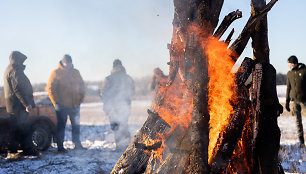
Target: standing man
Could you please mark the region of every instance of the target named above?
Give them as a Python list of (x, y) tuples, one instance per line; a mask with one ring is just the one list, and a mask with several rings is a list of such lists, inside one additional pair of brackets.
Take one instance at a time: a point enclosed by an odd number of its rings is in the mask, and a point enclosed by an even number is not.
[(55, 108), (57, 117), (57, 140), (58, 152), (63, 153), (67, 152), (63, 145), (65, 133), (65, 130), (68, 114), (70, 119), (72, 127), (72, 140), (75, 146), (75, 149), (83, 149), (80, 139), (80, 105), (84, 99), (85, 87), (84, 82), (78, 70), (73, 67), (72, 60), (71, 56), (66, 54), (58, 64), (58, 68), (53, 71), (50, 76), (46, 89), (53, 104)]
[(164, 75), (163, 71), (159, 68), (155, 68), (153, 72), (154, 72), (153, 76), (150, 83), (150, 88), (152, 91), (155, 90), (156, 87), (158, 86), (162, 86), (166, 85), (168, 78), (168, 76)]
[(125, 69), (122, 65), (121, 61), (117, 58), (113, 63), (113, 69), (110, 75), (106, 77), (102, 86), (101, 93), (101, 99), (104, 104), (103, 109), (107, 116), (109, 117), (111, 128), (114, 131), (116, 144), (116, 150), (123, 150), (129, 144), (130, 140), (130, 134), (128, 128), (128, 119), (130, 114), (131, 108), (131, 99), (134, 94), (135, 88), (133, 79), (127, 74)]
[(301, 111), (303, 111), (303, 114), (306, 115), (306, 67), (303, 63), (298, 63), (298, 60), (296, 56), (292, 56), (288, 58), (288, 66), (290, 70), (287, 74), (287, 82), (286, 103), (286, 110), (290, 112), (290, 101), (292, 101), (291, 107), (292, 109), (292, 114), (296, 117), (296, 121), (298, 133), (298, 135), (300, 143), (300, 147), (305, 147), (304, 140), (303, 131), (302, 118)]
[(24, 73), (25, 67), (24, 62), (27, 58), (25, 55), (18, 51), (13, 51), (9, 58), (10, 63), (6, 70), (4, 74), (4, 92), (6, 103), (6, 111), (10, 114), (11, 122), (11, 127), (10, 134), (12, 138), (9, 145), (10, 153), (17, 153), (18, 147), (20, 143), (22, 148), (24, 155), (30, 155), (35, 156), (39, 155), (39, 152), (35, 150), (32, 143), (31, 134), (31, 130), (29, 122), (29, 113), (35, 105), (33, 97), (33, 91), (32, 86), (28, 78)]

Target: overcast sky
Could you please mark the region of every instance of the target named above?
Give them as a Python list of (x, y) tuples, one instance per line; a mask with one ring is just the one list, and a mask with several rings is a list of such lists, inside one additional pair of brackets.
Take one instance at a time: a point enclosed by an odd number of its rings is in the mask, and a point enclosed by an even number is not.
[[(81, 74), (86, 81), (102, 80), (110, 73), (113, 60), (117, 58), (121, 59), (128, 73), (134, 77), (141, 77), (151, 75), (153, 68), (160, 67), (167, 75), (168, 71), (169, 52), (165, 46), (171, 41), (173, 13), (173, 0), (25, 0), (11, 0), (7, 1), (1, 0), (0, 9), (0, 73), (2, 74), (9, 62), (8, 58), (11, 51), (18, 50), (28, 56), (26, 63), (27, 67), (25, 71), (32, 83), (47, 82), (51, 71), (56, 68), (58, 62), (65, 53), (72, 56), (75, 67), (80, 70)], [(269, 30), (270, 58), (277, 71), (283, 73), (288, 71), (286, 60), (290, 55), (295, 54), (301, 62), (306, 63), (306, 23), (305, 16), (306, 0), (279, 0), (268, 15)], [(233, 38), (237, 37), (250, 15), (250, 2), (246, 0), (225, 0), (221, 15), (220, 22), (229, 12), (239, 9), (243, 12), (243, 18), (235, 21), (231, 27), (234, 27), (236, 32)], [(252, 50), (249, 44), (242, 56), (252, 57)], [(0, 86), (4, 82), (1, 74), (0, 79)]]

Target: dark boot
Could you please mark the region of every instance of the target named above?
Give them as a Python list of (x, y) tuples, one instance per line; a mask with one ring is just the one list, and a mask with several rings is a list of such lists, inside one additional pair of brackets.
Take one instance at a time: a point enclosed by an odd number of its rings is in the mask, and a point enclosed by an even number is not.
[(59, 147), (58, 149), (58, 153), (67, 153), (67, 150), (63, 147)]
[(39, 151), (38, 151), (35, 149), (26, 149), (28, 150), (23, 150), (23, 153), (21, 153), (25, 156), (39, 156)]

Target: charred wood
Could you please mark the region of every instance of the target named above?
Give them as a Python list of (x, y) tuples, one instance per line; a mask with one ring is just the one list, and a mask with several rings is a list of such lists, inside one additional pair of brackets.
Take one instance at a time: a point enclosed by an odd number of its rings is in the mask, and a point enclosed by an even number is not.
[[(269, 64), (269, 53), (268, 34), (267, 15), (264, 15), (258, 23), (256, 24), (255, 28), (255, 32), (253, 32), (251, 36), (252, 38), (253, 55), (257, 62), (268, 62)], [(253, 15), (255, 16), (258, 12), (264, 8), (266, 4), (266, 0), (251, 0), (252, 14)]]
[(135, 148), (137, 148), (149, 151), (154, 150), (155, 150), (161, 147), (162, 143), (163, 142), (159, 141), (158, 142), (151, 145), (147, 145), (143, 143), (135, 142), (134, 144)]
[(282, 107), (279, 103), (276, 91), (276, 70), (271, 64), (267, 63), (257, 63), (253, 71), (252, 106), (253, 111), (254, 115), (254, 126), (253, 130), (254, 134), (253, 141), (254, 172), (267, 173), (273, 174), (278, 172), (278, 153), (280, 145), (280, 132), (279, 128), (277, 124), (277, 118), (282, 111)]
[(170, 173), (191, 173), (189, 172), (188, 172), (189, 166), (189, 159), (188, 161), (191, 151), (191, 145), (190, 147), (191, 141), (191, 137), (190, 139), (191, 133), (191, 127), (189, 127), (181, 140), (182, 141), (177, 142), (175, 148), (170, 149), (170, 153), (167, 157), (163, 162), (159, 168), (154, 172), (153, 173), (159, 174)]
[[(280, 131), (277, 122), (277, 118), (282, 111), (282, 107), (279, 103), (276, 91), (276, 71), (273, 66), (269, 62), (269, 51), (268, 34), (267, 15), (263, 15), (260, 21), (256, 24), (254, 33), (252, 33), (252, 43), (254, 59), (259, 62), (255, 67), (253, 74), (252, 102), (254, 117), (254, 138), (253, 150), (254, 164), (253, 162), (254, 169), (254, 173), (266, 173), (277, 174), (279, 167), (278, 154), (280, 143)], [(266, 0), (252, 0), (252, 15), (255, 16), (265, 9)], [(272, 0), (268, 5), (272, 2)]]
[(229, 49), (231, 52), (230, 56), (231, 56), (234, 61), (238, 61), (237, 60), (242, 53), (246, 46), (250, 38), (252, 33), (254, 32), (256, 24), (261, 20), (274, 5), (277, 1), (278, 0), (271, 0), (264, 8), (256, 13), (257, 14), (251, 15), (251, 16), (248, 21), (243, 30), (239, 36), (233, 43), (230, 47)]
[(232, 29), (230, 33), (224, 42), (225, 42), (228, 46), (231, 41), (232, 37), (234, 33), (234, 29)]
[(116, 173), (143, 173), (146, 169), (147, 165), (147, 161), (148, 161), (151, 155), (152, 154), (142, 149), (136, 148), (135, 149), (135, 144), (136, 142), (140, 142), (142, 141), (144, 136), (154, 140), (159, 138), (159, 134), (164, 134), (171, 129), (170, 128), (170, 127), (158, 114), (148, 110), (148, 114), (149, 114), (148, 118), (141, 129), (139, 131), (132, 142), (131, 142), (129, 146), (123, 154), (119, 159), (113, 169), (112, 169), (111, 173), (115, 174)]
[(216, 32), (212, 35), (218, 39), (222, 38), (221, 37), (228, 28), (232, 22), (233, 22), (238, 19), (242, 17), (242, 12), (238, 10), (234, 11), (230, 13), (226, 16), (225, 17), (216, 31)]
[(250, 107), (251, 105), (249, 99), (248, 90), (244, 85), (247, 79), (250, 75), (254, 66), (253, 60), (246, 57), (235, 76), (236, 82), (240, 82), (234, 87), (235, 93), (236, 98), (232, 99), (232, 104), (234, 108), (234, 112), (231, 117), (229, 123), (225, 129), (219, 136), (217, 143), (217, 145), (214, 149), (213, 153), (213, 157), (211, 161), (211, 172), (212, 174), (224, 172), (229, 163), (235, 149), (239, 140), (241, 139), (244, 126), (245, 126), (246, 121), (250, 115)]

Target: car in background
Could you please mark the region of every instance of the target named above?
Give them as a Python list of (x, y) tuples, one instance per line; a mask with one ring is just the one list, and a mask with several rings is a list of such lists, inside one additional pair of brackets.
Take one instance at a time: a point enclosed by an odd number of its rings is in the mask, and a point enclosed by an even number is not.
[[(50, 146), (52, 142), (56, 142), (56, 125), (57, 121), (56, 117), (56, 113), (53, 106), (51, 101), (50, 101), (49, 97), (44, 95), (39, 96), (35, 95), (34, 97), (38, 99), (34, 102), (36, 103), (36, 107), (32, 109), (30, 113), (29, 112), (30, 118), (30, 122), (32, 138), (32, 143), (38, 150), (42, 151), (47, 150)], [(6, 107), (0, 107), (0, 151), (5, 152), (8, 150), (8, 145), (11, 138), (9, 134), (10, 127), (11, 123), (10, 122), (9, 115), (6, 111)]]

